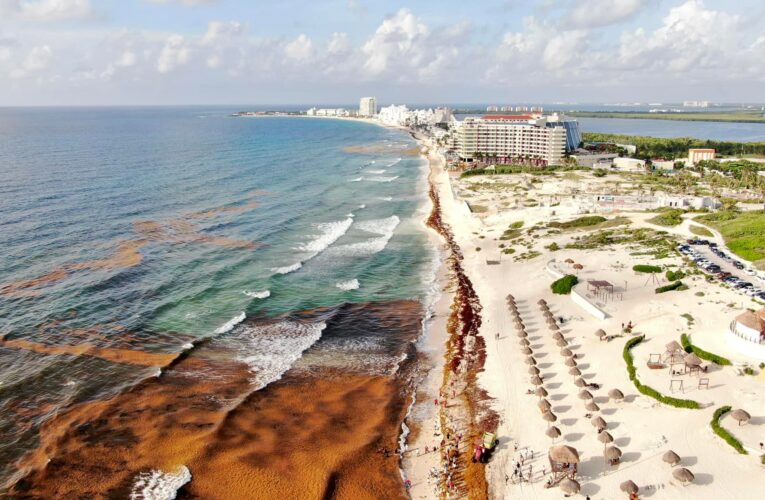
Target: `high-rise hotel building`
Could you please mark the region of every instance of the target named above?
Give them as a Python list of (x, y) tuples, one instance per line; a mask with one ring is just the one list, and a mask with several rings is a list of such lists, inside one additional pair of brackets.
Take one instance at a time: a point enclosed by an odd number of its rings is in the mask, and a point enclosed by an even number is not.
[(360, 99), (359, 116), (364, 117), (372, 117), (377, 114), (377, 110), (376, 101), (375, 97), (364, 97)]
[(480, 118), (465, 118), (458, 131), (458, 154), (461, 159), (469, 161), (479, 159), (491, 163), (509, 163), (520, 162), (538, 165), (559, 165), (565, 153), (578, 147), (581, 140), (577, 122), (556, 115), (546, 116), (525, 114), (527, 115), (491, 115)]

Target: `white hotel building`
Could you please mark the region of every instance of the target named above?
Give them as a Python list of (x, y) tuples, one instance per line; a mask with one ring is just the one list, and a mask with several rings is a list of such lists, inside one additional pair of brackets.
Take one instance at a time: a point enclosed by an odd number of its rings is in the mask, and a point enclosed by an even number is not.
[(376, 116), (377, 112), (376, 97), (364, 97), (360, 99), (359, 113), (358, 113), (360, 117), (371, 117)]
[(480, 160), (490, 163), (505, 163), (522, 162), (537, 165), (551, 165), (560, 164), (567, 150), (575, 148), (581, 140), (577, 122), (567, 121), (556, 115), (548, 116), (524, 114), (526, 115), (491, 115), (480, 118), (466, 118), (459, 127), (458, 136), (459, 146), (457, 152), (460, 158), (467, 161)]

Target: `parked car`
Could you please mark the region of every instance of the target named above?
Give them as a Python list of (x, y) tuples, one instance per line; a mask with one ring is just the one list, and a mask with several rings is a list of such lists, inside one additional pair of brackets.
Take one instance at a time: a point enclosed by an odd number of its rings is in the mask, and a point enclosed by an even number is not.
[(741, 262), (737, 261), (733, 261), (732, 263), (734, 266), (735, 267), (740, 270), (743, 270), (745, 267)]

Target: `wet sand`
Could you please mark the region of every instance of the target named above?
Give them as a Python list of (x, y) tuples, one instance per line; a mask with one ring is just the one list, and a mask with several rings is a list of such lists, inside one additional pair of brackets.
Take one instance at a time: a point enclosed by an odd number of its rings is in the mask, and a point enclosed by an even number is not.
[[(159, 469), (170, 473), (185, 465), (193, 476), (178, 495), (183, 498), (404, 498), (398, 455), (379, 453), (381, 449), (394, 450), (407, 403), (414, 360), (413, 342), (419, 334), (423, 308), (417, 301), (399, 301), (386, 303), (345, 305), (330, 311), (314, 311), (291, 316), (304, 321), (321, 320), (328, 324), (321, 339), (278, 381), (255, 392), (248, 364), (238, 361), (223, 337), (201, 344), (168, 366), (162, 373), (109, 400), (82, 403), (52, 418), (41, 427), (39, 448), (22, 459), (10, 492), (17, 497), (127, 497), (138, 473)], [(342, 361), (347, 358), (383, 360), (373, 366)], [(362, 341), (362, 347), (340, 348), (348, 338)]]

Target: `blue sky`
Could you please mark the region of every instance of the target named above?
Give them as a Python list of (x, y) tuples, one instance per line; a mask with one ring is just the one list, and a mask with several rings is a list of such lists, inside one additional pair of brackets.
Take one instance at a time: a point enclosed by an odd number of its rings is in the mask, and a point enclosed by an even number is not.
[(665, 102), (692, 99), (720, 101), (765, 101), (765, 0), (543, 0), (403, 1), (357, 0), (0, 0), (0, 105), (352, 103), (359, 95), (374, 94), (383, 102), (429, 103), (472, 102)]

